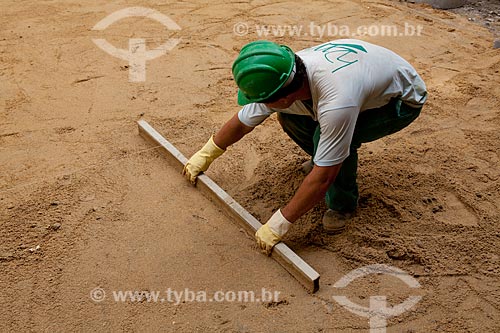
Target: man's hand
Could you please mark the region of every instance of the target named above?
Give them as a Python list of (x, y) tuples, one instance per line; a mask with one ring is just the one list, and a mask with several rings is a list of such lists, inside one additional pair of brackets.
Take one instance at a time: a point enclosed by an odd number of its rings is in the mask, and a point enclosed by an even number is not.
[(210, 165), (214, 160), (225, 152), (226, 148), (238, 141), (245, 135), (253, 130), (253, 127), (249, 127), (240, 122), (237, 114), (235, 114), (218, 132), (215, 136), (217, 143), (215, 143), (213, 135), (201, 150), (196, 153), (189, 159), (184, 168), (182, 173), (192, 184), (196, 184), (196, 178), (198, 174), (207, 170)]
[(214, 141), (212, 136), (204, 146), (204, 147), (192, 156), (185, 165), (182, 173), (192, 184), (196, 184), (196, 177), (202, 172), (206, 171), (210, 165), (214, 160), (225, 152), (225, 150), (217, 146)]
[(277, 244), (286, 233), (291, 225), (291, 224), (282, 214), (280, 210), (277, 210), (273, 215), (266, 224), (259, 228), (255, 235), (257, 243), (261, 249), (266, 255), (270, 255), (273, 247)]
[(255, 235), (258, 245), (265, 254), (270, 255), (273, 247), (277, 244), (288, 230), (292, 223), (311, 208), (324, 197), (328, 188), (335, 179), (342, 164), (329, 167), (322, 167), (314, 166), (313, 170), (309, 173), (292, 199), (282, 210), (278, 210), (269, 220), (266, 224), (259, 228)]

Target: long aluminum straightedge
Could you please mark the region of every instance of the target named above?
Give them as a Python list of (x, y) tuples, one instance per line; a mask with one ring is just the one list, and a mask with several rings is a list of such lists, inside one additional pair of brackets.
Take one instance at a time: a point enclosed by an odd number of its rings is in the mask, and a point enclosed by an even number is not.
[[(260, 228), (262, 224), (240, 205), (227, 193), (205, 174), (198, 175), (197, 187), (206, 195), (215, 202), (237, 221), (252, 235)], [(309, 291), (315, 293), (319, 288), (319, 281), (320, 275), (308, 264), (285, 244), (280, 241), (273, 249), (271, 256), (293, 276)], [(171, 163), (173, 167), (181, 171), (187, 161), (186, 157), (144, 120), (138, 120), (138, 126), (140, 135), (156, 144), (161, 146), (165, 156)]]

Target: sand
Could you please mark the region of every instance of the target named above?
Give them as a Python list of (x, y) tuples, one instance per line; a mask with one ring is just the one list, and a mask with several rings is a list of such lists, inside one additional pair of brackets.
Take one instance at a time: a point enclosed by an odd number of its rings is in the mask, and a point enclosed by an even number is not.
[[(388, 320), (387, 332), (500, 332), (500, 179), (500, 78), (500, 51), (492, 48), (494, 38), (489, 31), (460, 15), (419, 5), (387, 1), (249, 1), (233, 2), (199, 1), (166, 3), (140, 0), (135, 2), (55, 1), (2, 1), (0, 39), (0, 228), (0, 331), (57, 331), (278, 332), (368, 332), (368, 319), (349, 312), (334, 300), (333, 295), (345, 295), (365, 308), (373, 295), (386, 295), (389, 303), (395, 306), (413, 294), (423, 298), (409, 311)], [(359, 183), (361, 195), (359, 210), (342, 235), (326, 236), (318, 223), (325, 208), (322, 203), (298, 221), (284, 241), (321, 273), (321, 291), (311, 296), (278, 264), (258, 252), (253, 240), (169, 166), (158, 150), (138, 136), (135, 120), (145, 118), (189, 157), (238, 109), (230, 67), (241, 46), (257, 38), (255, 31), (240, 37), (232, 31), (237, 22), (249, 24), (338, 24), (352, 27), (371, 24), (423, 25), (421, 37), (360, 36), (365, 40), (390, 48), (409, 60), (427, 82), (430, 99), (416, 122), (401, 132), (363, 146), (360, 151)], [(262, 222), (290, 199), (304, 177), (299, 166), (308, 158), (281, 130), (273, 116), (218, 159), (207, 173)], [(168, 290), (219, 291), (280, 291), (279, 300), (260, 302), (117, 302), (112, 299), (113, 290)], [(128, 82), (128, 62), (106, 54), (93, 43), (91, 38), (105, 38), (116, 47), (127, 48), (129, 38), (147, 38), (148, 47), (161, 44), (168, 36), (182, 40), (169, 54), (148, 62), (146, 82)], [(108, 14), (131, 5), (152, 8), (172, 18), (182, 29), (173, 33), (150, 19), (130, 18), (97, 32), (91, 28)], [(422, 287), (413, 290), (395, 277), (376, 275), (357, 280), (341, 291), (333, 285), (352, 269), (379, 263), (402, 269), (416, 279)], [(334, 38), (313, 36), (272, 38), (297, 50)], [(89, 293), (97, 287), (105, 291), (106, 300), (94, 302)]]

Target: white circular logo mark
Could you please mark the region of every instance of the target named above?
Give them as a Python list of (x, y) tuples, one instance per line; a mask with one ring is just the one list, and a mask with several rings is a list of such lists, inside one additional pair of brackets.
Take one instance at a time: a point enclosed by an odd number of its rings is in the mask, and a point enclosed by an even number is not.
[[(346, 296), (333, 296), (333, 299), (346, 309), (353, 313), (370, 319), (370, 333), (386, 333), (387, 319), (401, 314), (409, 310), (421, 300), (422, 296), (410, 296), (402, 303), (393, 307), (387, 307), (386, 296), (370, 296), (369, 308), (363, 307), (350, 301)], [(353, 281), (359, 278), (372, 274), (385, 274), (399, 278), (411, 288), (420, 288), (421, 286), (417, 280), (399, 268), (381, 264), (375, 264), (373, 265), (365, 266), (357, 269), (350, 272), (335, 283), (333, 287), (338, 288), (345, 288)]]
[(90, 297), (95, 303), (101, 302), (105, 299), (106, 295), (105, 291), (102, 288), (98, 287), (97, 287), (90, 291)]
[[(180, 39), (170, 39), (153, 50), (146, 51), (146, 46), (145, 39), (139, 38), (135, 38), (129, 39), (129, 50), (119, 49), (112, 45), (104, 39), (94, 38), (93, 41), (102, 50), (115, 57), (129, 61), (129, 81), (134, 82), (144, 82), (146, 79), (146, 61), (154, 59), (165, 54), (176, 46), (180, 41)], [(109, 15), (96, 24), (92, 29), (102, 31), (115, 22), (122, 19), (132, 17), (146, 17), (157, 21), (170, 30), (181, 30), (180, 26), (167, 16), (153, 9), (142, 7), (129, 7), (117, 11)]]

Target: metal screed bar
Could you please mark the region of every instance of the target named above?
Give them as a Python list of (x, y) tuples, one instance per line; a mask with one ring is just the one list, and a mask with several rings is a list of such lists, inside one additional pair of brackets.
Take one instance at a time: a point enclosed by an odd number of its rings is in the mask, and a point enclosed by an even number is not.
[[(227, 193), (205, 174), (198, 175), (197, 187), (206, 195), (222, 208), (231, 217), (240, 223), (252, 236), (262, 224), (240, 205)], [(285, 243), (278, 243), (273, 250), (271, 256), (274, 259), (293, 276), (309, 291), (313, 293), (319, 289), (319, 280), (320, 276), (314, 269), (295, 253)], [(138, 120), (139, 134), (143, 137), (162, 147), (162, 151), (173, 167), (181, 171), (187, 161), (186, 157), (144, 120)]]

